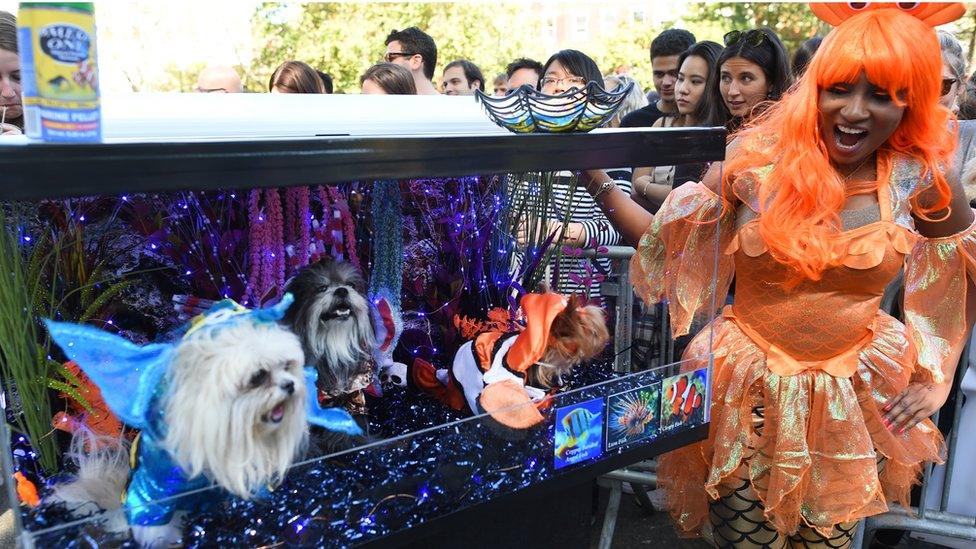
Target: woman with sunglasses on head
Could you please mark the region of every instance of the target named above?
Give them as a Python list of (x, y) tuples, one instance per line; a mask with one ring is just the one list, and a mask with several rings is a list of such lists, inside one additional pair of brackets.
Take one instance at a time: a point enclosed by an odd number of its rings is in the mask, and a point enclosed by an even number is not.
[(939, 30), (938, 34), (942, 56), (942, 83), (940, 103), (954, 113), (958, 113), (960, 99), (965, 91), (966, 69), (965, 58), (961, 44), (953, 35), (945, 31)]
[[(725, 110), (708, 91), (717, 85), (717, 62), (723, 47), (712, 41), (703, 41), (695, 44), (681, 54), (678, 60), (679, 71), (675, 89), (677, 116), (666, 116), (657, 120), (652, 127), (701, 127), (724, 126), (727, 120)], [(633, 178), (633, 197), (651, 212), (656, 212), (676, 183), (680, 185), (688, 180), (699, 180), (706, 166), (698, 163), (679, 166), (664, 166), (635, 168)]]
[[(545, 230), (547, 234), (558, 234), (562, 231), (564, 219), (569, 219), (561, 240), (554, 245), (587, 248), (594, 246), (611, 246), (619, 244), (620, 236), (591, 198), (583, 183), (572, 184), (570, 172), (562, 172), (553, 187), (553, 196), (546, 213)], [(588, 56), (580, 51), (568, 49), (553, 54), (544, 65), (538, 88), (543, 93), (549, 95), (570, 94), (578, 90), (583, 90), (589, 82), (603, 83), (603, 76), (596, 63)], [(592, 260), (565, 256), (559, 263), (558, 292), (565, 294), (581, 294), (589, 296), (591, 288), (572, 275), (580, 275), (589, 265), (595, 273), (610, 272), (611, 262), (606, 258)], [(516, 236), (521, 243), (525, 244), (528, 227), (521, 227)], [(629, 192), (631, 182), (622, 180), (618, 183)], [(573, 101), (576, 96), (570, 95), (568, 100)], [(517, 188), (516, 193), (526, 191)]]
[(785, 48), (775, 32), (768, 28), (759, 28), (746, 31), (731, 31), (724, 36), (725, 48), (719, 57), (717, 67), (719, 84), (710, 91), (725, 109), (730, 131), (734, 131), (769, 104), (777, 100), (790, 87), (791, 79), (788, 56)]
[[(737, 281), (735, 300), (687, 348), (681, 370), (695, 370), (712, 364), (709, 439), (661, 457), (658, 472), (673, 517), (681, 530), (710, 534), (718, 547), (849, 547), (859, 519), (887, 511), (889, 502), (910, 503), (910, 490), (926, 461), (941, 461), (945, 450), (941, 435), (928, 417), (944, 404), (976, 312), (976, 293), (970, 273), (976, 272), (976, 225), (957, 179), (944, 175), (955, 148), (955, 136), (945, 130), (952, 114), (939, 104), (940, 64), (938, 39), (931, 25), (946, 23), (946, 15), (915, 18), (898, 8), (870, 8), (841, 22), (825, 39), (797, 85), (744, 128), (729, 146), (724, 166), (712, 165), (702, 181), (675, 189), (653, 217), (607, 180), (591, 180), (588, 190), (627, 241), (638, 245), (631, 276), (636, 290), (648, 303), (668, 299), (674, 336), (686, 334), (694, 320), (713, 316), (712, 304), (722, 304), (733, 273)], [(883, 291), (905, 265), (904, 324), (879, 310)], [(717, 251), (717, 295), (708, 269)]]

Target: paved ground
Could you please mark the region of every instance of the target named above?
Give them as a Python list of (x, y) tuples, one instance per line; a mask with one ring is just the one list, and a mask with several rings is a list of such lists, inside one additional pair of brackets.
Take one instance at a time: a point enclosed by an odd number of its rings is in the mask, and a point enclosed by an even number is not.
[[(624, 493), (622, 497), (611, 549), (669, 548), (680, 549), (706, 549), (711, 546), (700, 540), (691, 540), (678, 538), (667, 514), (663, 512), (648, 512), (638, 506), (633, 495)], [(601, 488), (599, 496), (599, 509), (591, 529), (591, 538), (590, 549), (598, 548), (605, 510), (609, 499), (609, 489)]]
[[(700, 540), (690, 540), (677, 537), (666, 513), (661, 512), (647, 513), (637, 505), (632, 495), (623, 493), (611, 549), (649, 549), (656, 548), (679, 549), (709, 549), (710, 545)], [(598, 549), (604, 514), (609, 498), (609, 489), (601, 488), (599, 498), (599, 510), (590, 530), (590, 549)], [(911, 539), (904, 535), (903, 540), (892, 549), (945, 549), (941, 546)], [(890, 546), (871, 546), (881, 548)]]

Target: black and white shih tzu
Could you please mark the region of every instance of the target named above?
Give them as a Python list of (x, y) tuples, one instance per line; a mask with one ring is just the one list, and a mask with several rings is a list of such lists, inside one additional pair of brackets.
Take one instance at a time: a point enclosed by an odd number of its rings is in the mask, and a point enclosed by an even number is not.
[(282, 322), (300, 338), (307, 363), (318, 370), (318, 399), (323, 406), (344, 407), (364, 425), (366, 412), (364, 391), (374, 380), (376, 364), (375, 356), (376, 340), (364, 279), (355, 267), (350, 264), (326, 257), (316, 263), (304, 267), (287, 283), (286, 290), (295, 296), (295, 302), (288, 310)]

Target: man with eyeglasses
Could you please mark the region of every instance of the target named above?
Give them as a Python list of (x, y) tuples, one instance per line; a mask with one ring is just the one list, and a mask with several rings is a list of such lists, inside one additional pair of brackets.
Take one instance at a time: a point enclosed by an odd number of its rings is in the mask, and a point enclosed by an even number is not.
[(387, 37), (385, 42), (387, 49), (384, 58), (386, 62), (402, 65), (410, 71), (414, 79), (418, 95), (435, 95), (439, 94), (432, 82), (437, 60), (437, 49), (433, 38), (415, 26), (400, 31), (394, 30)]
[(675, 93), (675, 86), (679, 69), (678, 62), (680, 54), (697, 42), (695, 36), (689, 31), (682, 29), (669, 29), (656, 36), (650, 45), (650, 54), (652, 66), (654, 86), (659, 95), (659, 99), (640, 109), (635, 110), (623, 118), (621, 122), (621, 127), (652, 127), (656, 120), (664, 116), (676, 116), (677, 112)]
[(199, 74), (195, 92), (200, 93), (243, 93), (243, 84), (241, 78), (233, 68), (226, 66), (208, 66)]

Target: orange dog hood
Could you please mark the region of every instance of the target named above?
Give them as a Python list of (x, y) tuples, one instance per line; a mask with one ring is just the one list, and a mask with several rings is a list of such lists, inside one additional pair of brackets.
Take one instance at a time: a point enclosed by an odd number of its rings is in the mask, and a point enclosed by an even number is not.
[(505, 360), (509, 369), (515, 372), (523, 373), (530, 367), (538, 362), (545, 353), (553, 321), (558, 314), (564, 311), (569, 301), (563, 296), (553, 293), (529, 294), (522, 298), (521, 304), (526, 320), (526, 328), (518, 336), (508, 352)]

